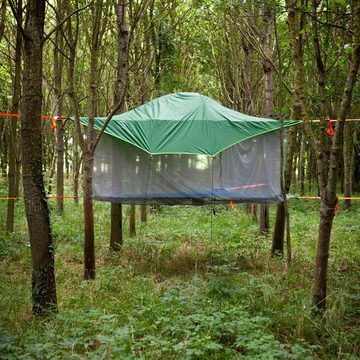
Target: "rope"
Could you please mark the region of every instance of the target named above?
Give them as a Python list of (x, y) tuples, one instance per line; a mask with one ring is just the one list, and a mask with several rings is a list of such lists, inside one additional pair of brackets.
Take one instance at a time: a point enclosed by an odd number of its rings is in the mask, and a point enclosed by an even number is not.
[[(354, 118), (348, 118), (350, 119), (345, 119), (345, 121), (350, 122), (356, 121), (360, 121), (360, 119)], [(320, 119), (314, 119), (310, 120), (306, 120), (309, 122), (317, 123), (321, 121)], [(336, 119), (331, 119), (331, 122), (335, 122), (339, 120)], [(305, 120), (299, 120), (302, 122)]]
[[(321, 200), (321, 197), (317, 196), (300, 196), (295, 198), (301, 199), (308, 200)], [(338, 196), (338, 199), (341, 200), (360, 200), (360, 197), (352, 197)]]

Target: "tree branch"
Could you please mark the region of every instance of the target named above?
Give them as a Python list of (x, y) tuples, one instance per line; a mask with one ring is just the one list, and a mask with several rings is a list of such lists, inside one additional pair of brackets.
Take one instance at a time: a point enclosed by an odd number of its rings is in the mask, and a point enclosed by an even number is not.
[(86, 9), (92, 5), (92, 2), (89, 3), (89, 4), (81, 8), (75, 10), (61, 21), (56, 27), (51, 30), (48, 34), (44, 36), (43, 43), (48, 39), (50, 38), (52, 34), (56, 32), (59, 28), (61, 28), (64, 23), (68, 21), (68, 19), (72, 17), (74, 15)]
[(25, 32), (25, 31), (19, 18), (13, 2), (12, 0), (8, 0), (11, 10), (15, 18), (17, 25), (20, 30), (21, 34), (22, 34), (23, 38), (29, 38)]

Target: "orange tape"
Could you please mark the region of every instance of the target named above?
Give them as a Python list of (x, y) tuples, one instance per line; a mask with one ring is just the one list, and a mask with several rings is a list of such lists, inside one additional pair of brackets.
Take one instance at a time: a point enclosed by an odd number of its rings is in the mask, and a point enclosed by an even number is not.
[[(22, 114), (18, 114), (4, 113), (0, 113), (0, 116), (7, 117), (22, 117)], [(55, 120), (55, 117), (51, 115), (41, 115), (41, 118), (44, 119), (50, 119)], [(63, 119), (67, 118), (63, 116), (58, 116), (58, 118)]]
[(23, 115), (19, 114), (12, 114), (4, 113), (0, 113), (0, 116), (9, 117), (20, 117)]
[(54, 132), (56, 128), (56, 121), (53, 117), (51, 120), (52, 121), (51, 128), (52, 132)]
[(332, 124), (332, 120), (329, 116), (327, 120), (329, 123), (329, 127), (327, 131), (327, 135), (330, 137), (332, 137), (334, 134), (334, 132)]

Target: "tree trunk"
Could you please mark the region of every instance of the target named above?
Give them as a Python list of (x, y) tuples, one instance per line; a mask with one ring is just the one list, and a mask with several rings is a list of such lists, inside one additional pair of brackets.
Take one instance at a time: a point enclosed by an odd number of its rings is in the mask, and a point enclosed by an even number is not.
[[(344, 193), (345, 197), (351, 197), (352, 193), (352, 157), (353, 147), (352, 140), (353, 136), (351, 132), (352, 127), (350, 123), (346, 123), (344, 128), (343, 147), (343, 153), (344, 175)], [(345, 199), (344, 204), (344, 209), (350, 209), (351, 205), (351, 199)]]
[(42, 142), (41, 123), (40, 119), (42, 106), (42, 57), (45, 11), (45, 1), (29, 0), (27, 4), (27, 14), (25, 26), (24, 51), (23, 89), (22, 108), (22, 127), (21, 131), (22, 143), (23, 181), (25, 208), (28, 225), (32, 262), (32, 292), (33, 312), (38, 315), (43, 313), (45, 309), (56, 306), (56, 292), (54, 266), (54, 250), (51, 232), (49, 213), (45, 192), (42, 171)]
[(319, 308), (326, 308), (327, 272), (329, 253), (330, 239), (334, 214), (334, 207), (328, 208), (322, 201), (320, 212), (320, 219), (318, 241), (317, 247), (315, 280), (313, 296), (314, 298), (314, 304)]
[[(273, 81), (272, 66), (269, 60), (272, 56), (272, 32), (273, 28), (274, 16), (271, 8), (268, 4), (264, 4), (262, 11), (262, 18), (264, 26), (262, 33), (262, 45), (263, 51), (267, 58), (262, 60), (262, 64), (264, 75), (264, 88), (265, 110), (265, 116), (268, 118), (273, 118), (274, 110), (273, 94), (274, 90)], [(260, 232), (266, 236), (269, 232), (269, 204), (260, 204)]]
[(95, 248), (94, 244), (95, 240), (94, 229), (93, 204), (92, 193), (92, 185), (93, 163), (93, 156), (92, 149), (85, 149), (83, 156), (84, 156), (84, 169), (83, 192), (84, 221), (85, 231), (84, 256), (84, 277), (86, 280), (95, 279), (96, 275), (95, 264)]
[(304, 188), (305, 168), (305, 152), (306, 142), (304, 134), (302, 134), (301, 139), (300, 151), (299, 158), (299, 167), (298, 165), (299, 173), (298, 175), (299, 179), (299, 192), (300, 196), (304, 196), (304, 192), (305, 188)]
[[(244, 53), (244, 69), (243, 73), (244, 79), (244, 91), (243, 110), (245, 114), (252, 115), (253, 113), (252, 85), (253, 75), (252, 67), (253, 55), (254, 50), (251, 44), (244, 38), (242, 41), (242, 46)], [(254, 220), (256, 221), (258, 220), (257, 211), (257, 204), (246, 204), (246, 210), (252, 214)]]
[(142, 223), (146, 223), (147, 221), (147, 206), (145, 205), (141, 205), (141, 217), (140, 215), (141, 221)]
[(261, 204), (260, 207), (260, 217), (259, 215), (260, 221), (260, 232), (264, 235), (268, 235), (269, 231), (269, 205), (267, 204)]
[[(62, 91), (62, 79), (63, 59), (59, 49), (63, 49), (63, 42), (62, 29), (59, 28), (55, 33), (55, 37), (53, 55), (54, 61), (53, 65), (54, 69), (54, 98), (55, 102), (54, 115), (57, 116), (56, 121), (56, 132), (57, 154), (56, 189), (57, 187), (57, 208), (60, 213), (63, 213), (64, 199), (63, 201), (64, 191), (64, 135), (62, 115), (63, 108)], [(58, 26), (62, 18), (62, 4), (61, 0), (57, 0), (57, 5), (56, 24)]]
[(121, 248), (123, 242), (122, 231), (122, 206), (121, 204), (111, 203), (111, 217), (112, 215), (111, 224), (111, 229), (110, 248), (115, 251), (119, 251)]
[[(128, 84), (129, 48), (129, 34), (126, 21), (126, 8), (127, 4), (126, 0), (119, 0), (116, 10), (117, 16), (118, 40), (117, 78), (115, 86), (114, 104), (119, 104), (119, 108), (118, 113), (123, 112), (125, 104), (126, 95)], [(111, 204), (111, 223), (110, 246), (113, 250), (118, 250), (122, 243), (122, 213), (121, 204)], [(119, 241), (119, 246), (112, 247), (114, 239), (121, 239), (121, 244)]]
[[(77, 97), (75, 90), (75, 61), (77, 48), (79, 28), (79, 19), (78, 14), (75, 17), (75, 25), (72, 24), (71, 18), (69, 18), (67, 26), (67, 43), (69, 47), (69, 55), (68, 78), (68, 92), (72, 105), (76, 120), (73, 139), (74, 139), (73, 146), (73, 191), (74, 201), (77, 206), (79, 202), (78, 198), (80, 163), (79, 150), (79, 146), (82, 145), (81, 131), (78, 127), (80, 113), (79, 108)], [(68, 0), (64, 2), (66, 14), (71, 13), (70, 4)], [(77, 5), (77, 2), (74, 3)]]
[(78, 143), (76, 131), (73, 132), (75, 132), (74, 136), (73, 149), (73, 193), (75, 205), (78, 205), (79, 201), (78, 196), (79, 198), (78, 188), (79, 190), (79, 181), (80, 163), (79, 156)]
[(284, 203), (282, 202), (277, 205), (276, 216), (275, 220), (273, 237), (272, 242), (272, 247), (271, 249), (272, 255), (278, 255), (282, 256), (283, 255), (284, 247), (284, 241), (285, 219), (285, 212)]
[(96, 275), (95, 269), (94, 222), (93, 208), (92, 189), (92, 181), (94, 157), (95, 145), (95, 141), (94, 120), (96, 115), (97, 103), (97, 86), (98, 64), (98, 58), (101, 41), (101, 23), (103, 7), (102, 1), (98, 0), (93, 4), (92, 23), (92, 30), (90, 64), (90, 78), (89, 101), (89, 114), (86, 138), (83, 148), (83, 165), (84, 169), (83, 184), (83, 194), (85, 237), (84, 248), (84, 278), (87, 280), (94, 279)]
[[(276, 217), (275, 220), (273, 236), (272, 241), (272, 255), (283, 255), (284, 248), (285, 220), (285, 216), (286, 214), (283, 201), (277, 205)], [(288, 130), (287, 141), (287, 147), (285, 163), (284, 175), (284, 179), (285, 193), (288, 193), (290, 188), (291, 182), (292, 167), (293, 161), (293, 156), (295, 144), (296, 136), (296, 131), (293, 127)]]
[(137, 236), (136, 235), (136, 209), (135, 205), (131, 205), (130, 210), (130, 214), (129, 229), (129, 233), (131, 237)]
[[(17, 173), (18, 157), (18, 129), (17, 131), (18, 125), (17, 118), (10, 118), (10, 138), (9, 145), (10, 149), (9, 154), (8, 189), (8, 198), (9, 196), (7, 211), (7, 230), (9, 233), (13, 232), (14, 218), (15, 200), (10, 198), (16, 198), (18, 195), (18, 178), (19, 174)], [(19, 27), (17, 27), (15, 54), (15, 70), (13, 86), (13, 100), (11, 112), (14, 113), (18, 113), (21, 93), (21, 68), (22, 46), (22, 35)], [(17, 7), (17, 15), (20, 22), (22, 23), (22, 1), (19, 0)]]
[[(305, 14), (296, 12), (294, 8), (296, 1), (287, 0), (286, 3), (288, 14), (288, 26), (291, 45), (294, 60), (295, 74), (291, 110), (291, 119), (301, 119), (306, 117), (306, 109), (304, 91), (303, 60), (303, 40), (302, 31), (304, 24), (303, 16)], [(293, 160), (296, 143), (296, 129), (293, 127), (288, 130), (286, 155), (284, 171), (284, 188), (286, 195), (290, 190), (293, 165)], [(280, 219), (276, 218), (274, 228), (272, 249), (278, 249), (278, 253), (283, 253), (284, 233), (285, 219)], [(277, 216), (286, 216), (286, 212), (283, 203), (278, 203)]]
[[(354, 3), (352, 24), (354, 29), (353, 42), (350, 67), (349, 69), (341, 103), (339, 109), (337, 119), (337, 124), (331, 147), (327, 177), (327, 183), (325, 187), (320, 188), (321, 194), (321, 205), (318, 244), (317, 249), (315, 278), (313, 294), (313, 300), (314, 304), (318, 309), (322, 310), (326, 308), (328, 259), (332, 225), (334, 216), (334, 210), (338, 200), (336, 194), (336, 190), (338, 170), (339, 158), (341, 147), (341, 141), (343, 136), (345, 120), (350, 109), (353, 90), (356, 81), (360, 63), (360, 1)], [(321, 181), (320, 175), (322, 174), (323, 169), (319, 168), (319, 181)], [(319, 165), (328, 165), (323, 162)]]

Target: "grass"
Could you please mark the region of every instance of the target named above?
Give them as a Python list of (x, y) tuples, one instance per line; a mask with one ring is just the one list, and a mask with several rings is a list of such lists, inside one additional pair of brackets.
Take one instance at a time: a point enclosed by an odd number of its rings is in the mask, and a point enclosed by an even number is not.
[[(87, 282), (83, 280), (83, 223), (81, 206), (76, 207), (68, 199), (63, 216), (54, 209), (54, 200), (50, 200), (52, 229), (56, 250), (56, 272), (58, 303), (58, 312), (47, 319), (35, 318), (31, 315), (31, 263), (23, 204), (17, 202), (15, 232), (10, 235), (0, 232), (0, 359), (70, 358), (177, 359), (355, 359), (360, 356), (360, 251), (360, 206), (355, 204), (350, 211), (341, 211), (335, 216), (329, 263), (328, 310), (323, 316), (314, 315), (311, 300), (319, 214), (317, 202), (292, 200), (290, 204), (293, 251), (293, 265), (287, 271), (284, 260), (269, 257), (271, 239), (260, 235), (257, 225), (239, 204), (232, 211), (228, 206), (216, 205), (216, 216), (211, 207), (160, 207), (155, 215), (150, 215), (147, 225), (137, 224), (138, 237), (130, 238), (127, 231), (129, 209), (125, 208), (125, 229), (123, 250), (119, 253), (109, 251), (110, 208), (107, 203), (95, 202), (97, 280)], [(3, 202), (0, 211), (1, 219), (5, 219), (6, 207)], [(273, 225), (275, 208), (271, 206), (271, 222)]]

